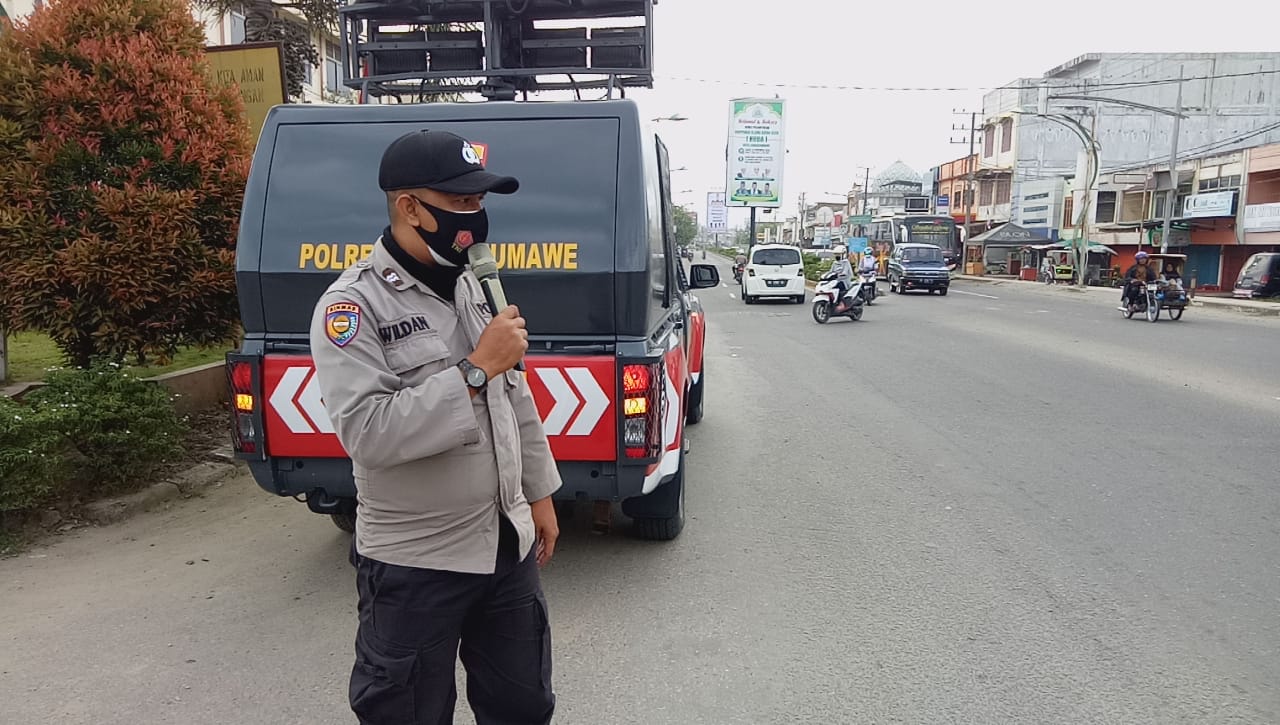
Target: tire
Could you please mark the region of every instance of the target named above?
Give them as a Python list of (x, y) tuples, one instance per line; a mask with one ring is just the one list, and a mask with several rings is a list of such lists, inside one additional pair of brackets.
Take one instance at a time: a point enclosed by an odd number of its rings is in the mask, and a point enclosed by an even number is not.
[(894, 293), (901, 294), (900, 290), (897, 286), (895, 282), (891, 276), (888, 280), (889, 288), (890, 293)]
[(348, 533), (354, 534), (356, 517), (354, 513), (347, 514), (345, 513), (330, 514), (332, 522), (341, 530)]
[(1133, 314), (1130, 305), (1131, 303), (1126, 302), (1124, 307), (1121, 311), (1122, 315), (1125, 319), (1131, 319)]
[(825, 324), (829, 321), (831, 312), (829, 302), (823, 299), (818, 299), (813, 303), (812, 312), (813, 319), (819, 324)]
[(794, 300), (794, 304), (804, 304), (806, 301), (806, 296), (803, 294), (796, 296)]
[(1146, 312), (1146, 317), (1149, 322), (1154, 323), (1158, 321), (1160, 313), (1160, 305), (1159, 301), (1149, 302)]
[(948, 292), (949, 288), (947, 287), (943, 287), (938, 290), (940, 296), (946, 296)]
[(857, 321), (862, 318), (863, 310), (863, 306), (857, 306), (852, 308), (849, 313), (852, 320)]
[(699, 376), (698, 382), (691, 386), (688, 396), (688, 400), (686, 412), (686, 425), (695, 425), (701, 421), (704, 416), (704, 412), (706, 369), (705, 359), (704, 358), (703, 369)]
[(623, 513), (631, 517), (635, 536), (640, 539), (650, 541), (670, 541), (676, 539), (683, 530), (686, 520), (684, 479), (685, 475), (685, 460), (682, 452), (678, 471), (671, 480), (663, 484), (647, 495), (625, 500), (622, 505)]
[(1181, 308), (1168, 308), (1167, 312), (1170, 319), (1175, 321), (1179, 320), (1182, 316), (1184, 310)]

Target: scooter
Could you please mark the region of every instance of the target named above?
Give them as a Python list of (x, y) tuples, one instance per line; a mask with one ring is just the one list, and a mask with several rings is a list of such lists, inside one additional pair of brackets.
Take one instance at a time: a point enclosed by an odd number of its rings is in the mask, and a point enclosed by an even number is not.
[(878, 294), (876, 286), (877, 280), (877, 274), (875, 269), (864, 270), (859, 273), (862, 284), (862, 293), (866, 305), (872, 305)]
[(838, 291), (838, 280), (835, 272), (828, 272), (821, 277), (815, 289), (812, 311), (813, 319), (819, 324), (825, 324), (834, 316), (843, 316), (855, 321), (860, 320), (863, 312), (865, 283), (858, 281), (854, 283), (844, 293), (838, 303), (835, 298)]

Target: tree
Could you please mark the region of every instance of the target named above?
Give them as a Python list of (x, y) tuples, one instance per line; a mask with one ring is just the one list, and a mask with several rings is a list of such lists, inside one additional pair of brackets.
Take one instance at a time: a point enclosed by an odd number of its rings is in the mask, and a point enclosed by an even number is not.
[(0, 38), (0, 270), (0, 327), (48, 332), (71, 362), (83, 368), (96, 359), (166, 358), (182, 346), (226, 341), (237, 320), (233, 262), (236, 231), (252, 145), (238, 92), (214, 83), (203, 55), (204, 34), (183, 0), (60, 0), (42, 8)]
[(682, 207), (674, 206), (674, 218), (676, 229), (676, 241), (678, 246), (687, 246), (696, 238), (698, 231), (697, 225), (692, 215)]

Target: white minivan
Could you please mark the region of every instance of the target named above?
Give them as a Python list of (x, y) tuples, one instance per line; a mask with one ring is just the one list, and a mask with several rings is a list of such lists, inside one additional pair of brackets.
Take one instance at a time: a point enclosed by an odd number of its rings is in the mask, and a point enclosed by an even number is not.
[(786, 297), (798, 304), (804, 304), (806, 291), (803, 260), (799, 248), (788, 245), (773, 244), (753, 246), (750, 251), (741, 284), (741, 297), (745, 303), (750, 304), (762, 297)]

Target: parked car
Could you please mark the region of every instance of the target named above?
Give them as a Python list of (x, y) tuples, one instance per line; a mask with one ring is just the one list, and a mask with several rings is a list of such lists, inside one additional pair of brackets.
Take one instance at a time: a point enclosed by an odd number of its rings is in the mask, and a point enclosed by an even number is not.
[(1245, 298), (1280, 296), (1280, 253), (1258, 253), (1251, 256), (1242, 267), (1233, 291), (1233, 296)]
[(935, 291), (945, 296), (949, 290), (950, 275), (942, 249), (938, 245), (918, 243), (900, 243), (895, 246), (888, 263), (888, 278), (890, 291), (901, 294), (910, 290), (925, 290), (931, 293)]
[(806, 290), (803, 259), (798, 248), (788, 245), (773, 244), (756, 246), (751, 249), (741, 283), (741, 297), (745, 303), (750, 304), (762, 297), (788, 297), (798, 304), (805, 303)]

